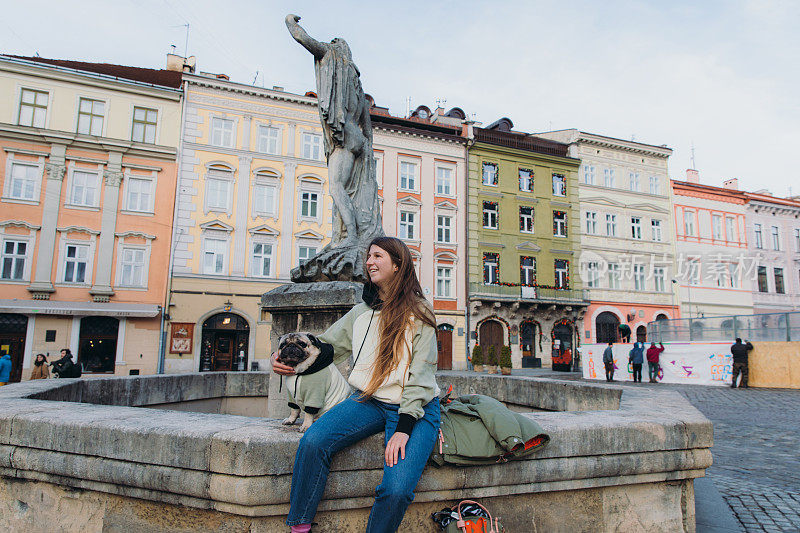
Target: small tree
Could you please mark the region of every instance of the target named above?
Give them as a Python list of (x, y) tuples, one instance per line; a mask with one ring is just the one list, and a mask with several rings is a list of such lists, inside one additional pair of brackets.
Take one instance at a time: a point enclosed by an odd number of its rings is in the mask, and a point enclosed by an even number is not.
[(490, 366), (497, 366), (498, 362), (497, 360), (497, 356), (494, 345), (491, 345), (488, 349), (487, 355), (486, 364)]
[(511, 354), (511, 350), (509, 346), (502, 346), (500, 353), (499, 361), (498, 363), (501, 368), (511, 368), (512, 366)]
[(473, 366), (482, 366), (484, 363), (484, 358), (483, 351), (480, 345), (476, 344), (472, 351), (472, 362)]

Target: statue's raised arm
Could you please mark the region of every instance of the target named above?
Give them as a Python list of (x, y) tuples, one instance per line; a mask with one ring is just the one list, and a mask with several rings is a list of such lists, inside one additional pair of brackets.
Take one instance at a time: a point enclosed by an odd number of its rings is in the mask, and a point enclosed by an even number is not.
[(316, 59), (321, 59), (327, 51), (329, 45), (318, 41), (309, 36), (307, 32), (298, 24), (300, 17), (294, 14), (290, 14), (285, 17), (285, 22), (288, 29), (293, 38), (310, 52), (313, 54)]

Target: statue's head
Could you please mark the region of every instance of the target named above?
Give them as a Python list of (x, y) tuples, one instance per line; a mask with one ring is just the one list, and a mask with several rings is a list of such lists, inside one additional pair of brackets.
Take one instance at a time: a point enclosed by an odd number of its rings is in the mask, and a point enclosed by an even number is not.
[(352, 61), (352, 56), (350, 48), (348, 44), (344, 39), (340, 38), (335, 38), (331, 40), (331, 44), (334, 48), (336, 52), (344, 57), (349, 61)]

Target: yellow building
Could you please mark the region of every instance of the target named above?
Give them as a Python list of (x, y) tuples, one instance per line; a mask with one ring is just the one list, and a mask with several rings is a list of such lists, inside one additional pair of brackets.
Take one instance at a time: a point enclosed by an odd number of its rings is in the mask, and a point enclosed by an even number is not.
[(172, 277), (168, 306), (169, 325), (165, 372), (268, 369), (270, 323), (260, 315), (260, 295), (279, 285), (290, 282), (290, 270), (304, 259), (313, 256), (331, 237), (331, 200), (328, 195), (327, 169), (315, 95), (294, 95), (279, 88), (267, 89), (230, 82), (226, 76), (184, 74), (185, 97), (173, 236)]

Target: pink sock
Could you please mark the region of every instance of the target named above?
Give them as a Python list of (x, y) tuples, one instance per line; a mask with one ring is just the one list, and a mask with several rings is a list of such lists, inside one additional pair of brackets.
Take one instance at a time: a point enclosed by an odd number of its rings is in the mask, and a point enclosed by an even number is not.
[(311, 524), (302, 524), (298, 525), (290, 526), (290, 529), (291, 533), (308, 533), (311, 529)]

